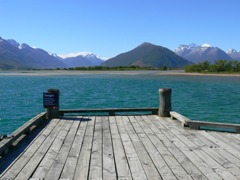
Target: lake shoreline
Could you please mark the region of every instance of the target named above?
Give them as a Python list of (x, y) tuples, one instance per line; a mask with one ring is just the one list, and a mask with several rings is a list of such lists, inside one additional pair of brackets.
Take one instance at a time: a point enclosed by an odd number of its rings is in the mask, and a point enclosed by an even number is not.
[(133, 70), (127, 71), (129, 70), (123, 71), (105, 71), (91, 70), (93, 71), (85, 70), (31, 70), (3, 71), (0, 70), (0, 76), (11, 76), (9, 75), (18, 76), (45, 76), (70, 75), (74, 76), (75, 75), (79, 75), (98, 74), (113, 74), (120, 75), (118, 74), (125, 75), (175, 75), (194, 76), (225, 76), (236, 77), (240, 77), (240, 74), (218, 73), (188, 73), (183, 70), (169, 70), (165, 71), (161, 70)]
[(178, 112), (192, 120), (204, 120), (209, 121), (239, 123), (239, 106), (240, 98), (239, 94), (240, 84), (240, 77), (227, 77), (199, 75), (195, 76), (191, 74), (180, 71), (49, 71), (43, 70), (41, 71), (30, 71), (0, 72), (0, 80), (1, 84), (0, 93), (0, 105), (1, 109), (0, 116), (0, 130), (1, 134), (9, 134), (22, 124), (44, 110), (43, 105), (43, 93), (50, 89), (59, 89), (61, 93), (61, 98), (60, 109), (90, 109), (113, 108), (134, 108), (155, 107), (159, 107), (159, 88), (171, 88), (173, 92), (173, 110)]

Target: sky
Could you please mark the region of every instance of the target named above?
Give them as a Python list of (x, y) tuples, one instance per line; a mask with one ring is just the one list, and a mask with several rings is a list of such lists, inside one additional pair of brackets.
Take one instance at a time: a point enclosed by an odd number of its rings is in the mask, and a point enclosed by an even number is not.
[(13, 39), (20, 43), (25, 43), (33, 47), (41, 48), (52, 53), (63, 54), (86, 51), (92, 52), (103, 58), (109, 58), (130, 50), (145, 42), (165, 47), (171, 50), (175, 50), (180, 44), (186, 44), (195, 43), (199, 45), (206, 43), (219, 48), (226, 50), (233, 48), (240, 52), (240, 14), (239, 10), (240, 4), (240, 0), (41, 0), (37, 1), (33, 0), (0, 0), (0, 37), (7, 39)]

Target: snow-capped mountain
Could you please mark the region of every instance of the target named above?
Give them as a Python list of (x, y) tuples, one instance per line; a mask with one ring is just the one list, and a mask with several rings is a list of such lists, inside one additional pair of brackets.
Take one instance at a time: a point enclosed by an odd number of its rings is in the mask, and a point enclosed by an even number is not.
[(181, 44), (175, 51), (175, 53), (182, 57), (187, 56), (187, 54), (194, 50), (194, 49), (198, 47), (196, 44), (192, 43), (193, 44), (187, 45)]
[(238, 53), (237, 50), (233, 49), (230, 49), (225, 52), (228, 54), (234, 54)]
[(175, 51), (175, 53), (184, 58), (192, 62), (196, 63), (204, 61), (214, 62), (214, 61), (222, 59), (227, 60), (232, 60), (232, 58), (225, 52), (219, 48), (218, 47), (214, 47), (208, 44), (197, 45), (193, 43), (189, 45), (180, 45)]
[(25, 43), (20, 44), (16, 41), (12, 39), (4, 39), (0, 37), (0, 69), (30, 69), (35, 68), (39, 69), (44, 68), (64, 68), (82, 66), (98, 66), (105, 61), (99, 57), (91, 52), (87, 52), (73, 53), (65, 55), (58, 55), (54, 53), (48, 52), (42, 49), (33, 47)]
[(34, 48), (24, 43), (20, 44), (14, 40), (10, 39), (11, 40), (6, 40), (0, 37), (0, 69), (30, 69), (35, 68), (39, 69), (46, 68), (64, 68), (68, 66), (65, 64), (57, 58), (51, 55), (47, 52), (42, 49), (38, 48)]
[[(16, 41), (12, 39), (4, 39), (0, 37), (0, 69), (32, 69), (34, 68), (39, 69), (44, 68), (42, 69), (50, 68), (48, 69), (63, 68), (83, 66), (93, 66), (104, 65), (106, 58), (101, 58), (93, 53), (89, 52), (84, 52), (72, 53), (64, 55), (58, 55), (54, 53), (51, 53), (39, 48), (31, 47), (30, 45), (23, 43), (21, 44)], [(213, 62), (220, 59), (227, 60), (240, 60), (240, 52), (238, 52), (234, 49), (231, 49), (225, 52), (218, 47), (214, 47), (208, 44), (197, 45), (193, 43), (189, 45), (181, 44), (175, 51), (174, 56), (176, 52), (176, 54), (192, 62), (196, 63), (207, 60), (208, 61)], [(152, 63), (154, 57), (158, 57), (161, 52), (166, 51), (159, 47), (150, 43), (143, 43), (138, 47), (128, 52), (134, 52), (134, 54), (125, 53), (130, 56), (126, 58), (123, 54), (117, 55), (115, 59), (117, 58), (116, 63), (130, 60), (134, 61), (130, 65), (140, 65), (144, 64), (148, 65), (151, 60)], [(154, 49), (155, 56), (153, 56), (153, 52), (147, 53), (148, 49)], [(146, 53), (148, 54), (141, 59), (139, 59), (140, 55)], [(176, 56), (175, 58), (171, 58), (171, 60), (177, 60)], [(155, 63), (153, 66), (158, 66), (160, 65)], [(170, 68), (174, 64), (169, 64), (168, 64)], [(161, 56), (161, 62), (164, 58)], [(139, 50), (139, 48), (143, 48), (143, 50)], [(131, 59), (134, 55), (135, 58)], [(171, 54), (169, 51), (167, 54)]]
[(69, 54), (57, 55), (62, 58), (62, 61), (70, 67), (88, 66), (97, 66), (103, 63), (105, 61), (99, 57), (91, 52), (78, 52), (76, 53), (71, 53)]
[(230, 49), (225, 52), (229, 55), (229, 56), (235, 60), (239, 60), (240, 62), (240, 52), (236, 52), (238, 51), (234, 49)]

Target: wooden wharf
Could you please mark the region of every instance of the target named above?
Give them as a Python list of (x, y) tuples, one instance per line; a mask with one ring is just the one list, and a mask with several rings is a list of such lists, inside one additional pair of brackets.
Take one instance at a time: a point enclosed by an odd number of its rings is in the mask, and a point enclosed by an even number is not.
[[(236, 124), (227, 124), (193, 121), (176, 112), (169, 110), (169, 117), (162, 117), (160, 111), (164, 111), (160, 108), (151, 108), (123, 109), (66, 110), (59, 110), (58, 117), (49, 119), (46, 111), (36, 116), (14, 132), (10, 138), (0, 141), (0, 179), (5, 180), (16, 179), (27, 180), (82, 179), (150, 179), (166, 179), (170, 180), (179, 179), (209, 179), (218, 180), (222, 179), (231, 180), (240, 179), (240, 135), (239, 129), (240, 125)], [(232, 132), (224, 132), (204, 130), (206, 127), (215, 128), (222, 128)]]

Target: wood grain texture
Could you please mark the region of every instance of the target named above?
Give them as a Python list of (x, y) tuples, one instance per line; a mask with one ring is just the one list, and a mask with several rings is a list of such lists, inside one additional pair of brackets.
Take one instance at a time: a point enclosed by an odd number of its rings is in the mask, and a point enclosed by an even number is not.
[(61, 119), (55, 119), (50, 122), (29, 145), (12, 163), (0, 176), (0, 179), (67, 179), (71, 180), (84, 179), (161, 179), (165, 180), (176, 179), (194, 179), (198, 180), (217, 179), (240, 179), (240, 138), (239, 134), (206, 131), (202, 130), (194, 130), (190, 128), (181, 126), (179, 122), (170, 118), (160, 117), (156, 115), (140, 115), (122, 116), (118, 115), (116, 116), (83, 116), (65, 117)]

